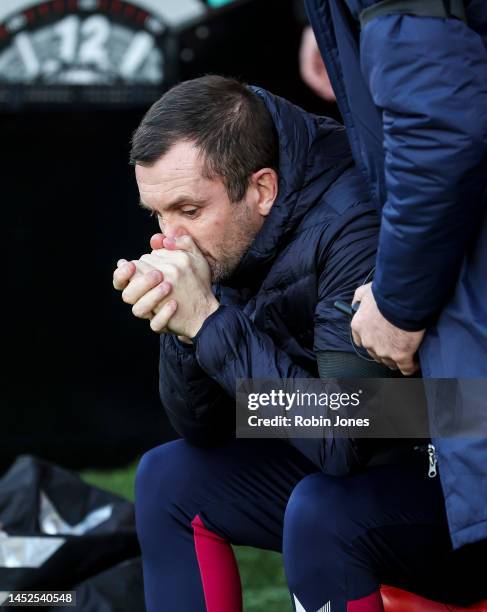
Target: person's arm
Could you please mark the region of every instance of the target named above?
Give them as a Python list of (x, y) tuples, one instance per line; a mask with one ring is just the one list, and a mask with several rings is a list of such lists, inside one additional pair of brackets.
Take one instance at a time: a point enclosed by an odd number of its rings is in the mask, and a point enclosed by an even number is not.
[(253, 321), (237, 307), (221, 305), (218, 310), (209, 316), (194, 339), (197, 359), (202, 369), (225, 390), (228, 395), (235, 398), (237, 379), (250, 379), (255, 378), (276, 380), (311, 377), (311, 373), (296, 364), (284, 350), (280, 349), (269, 335), (257, 328)]
[(364, 27), (361, 36), (361, 55), (362, 69), (375, 103), (382, 111), (383, 121), (387, 199), (383, 211), (376, 271), (372, 289), (379, 310), (388, 321), (402, 330), (417, 331), (430, 325), (452, 291), (469, 240), (477, 226), (487, 168), (487, 56), (480, 37), (460, 20), (388, 15), (373, 20)]
[[(317, 359), (319, 375), (322, 379), (336, 379), (381, 378), (395, 376), (398, 374), (354, 351), (351, 344), (350, 329), (350, 319), (334, 307), (336, 301), (351, 303), (355, 288), (372, 278), (376, 252), (379, 221), (376, 211), (362, 205), (350, 209), (348, 218), (342, 220), (330, 249), (322, 249), (319, 265), (318, 300), (315, 313), (315, 336), (314, 347)], [(343, 475), (352, 473), (364, 468), (376, 450), (377, 445), (375, 440), (328, 437), (324, 442), (324, 448), (321, 454), (323, 464), (319, 466), (324, 472), (334, 475)]]
[(203, 446), (214, 445), (233, 437), (235, 429), (235, 417), (234, 400), (227, 395), (223, 389), (202, 370), (197, 361), (194, 346), (180, 341), (172, 334), (160, 334), (159, 391), (161, 400), (170, 421), (177, 433), (194, 445)]
[(270, 337), (257, 329), (253, 323), (238, 307), (221, 306), (218, 310), (207, 319), (192, 345), (182, 343), (174, 334), (161, 334), (161, 343), (159, 377), (160, 398), (172, 425), (179, 434), (192, 444), (202, 446), (216, 445), (235, 435), (235, 394), (237, 378), (307, 378), (312, 375), (293, 363), (286, 353), (278, 348)]
[[(354, 352), (350, 342), (349, 320), (333, 306), (336, 300), (351, 301), (356, 286), (364, 281), (373, 268), (376, 249), (378, 218), (371, 205), (358, 203), (341, 216), (323, 232), (317, 256), (318, 291), (314, 323), (314, 352), (329, 350)], [(198, 362), (203, 370), (223, 387), (230, 396), (235, 397), (236, 379), (275, 379), (309, 378), (312, 374), (295, 363), (285, 351), (278, 347), (269, 335), (257, 328), (253, 321), (238, 308), (229, 306), (221, 306), (205, 322), (194, 339)]]

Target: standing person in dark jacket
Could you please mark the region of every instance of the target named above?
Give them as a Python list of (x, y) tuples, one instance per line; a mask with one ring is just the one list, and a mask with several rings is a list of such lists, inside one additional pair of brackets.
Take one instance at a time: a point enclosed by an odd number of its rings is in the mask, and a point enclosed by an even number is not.
[[(415, 358), (418, 348), (423, 375), (428, 378), (464, 378), (448, 396), (428, 380), (430, 425), (434, 434), (460, 404), (467, 415), (486, 403), (467, 379), (487, 378), (487, 216), (486, 212), (487, 126), (487, 4), (482, 0), (381, 0), (306, 0), (307, 10), (336, 99), (343, 116), (355, 160), (381, 213), (381, 228), (374, 281), (358, 289), (353, 299), (362, 303), (352, 322), (354, 338), (378, 361), (411, 375), (419, 366)], [(474, 585), (480, 576), (472, 560), (485, 545), (487, 534), (487, 441), (483, 438), (437, 438), (432, 451), (438, 460), (440, 480), (444, 492), (451, 544), (431, 546), (434, 540), (431, 528), (423, 545), (396, 537), (393, 527), (384, 541), (364, 544), (363, 524), (377, 494), (361, 486), (362, 506), (358, 513), (349, 489), (310, 485), (316, 502), (328, 500), (334, 490), (338, 495), (330, 515), (340, 515), (340, 533), (358, 533), (362, 547), (352, 548), (348, 540), (325, 533), (313, 539), (322, 547), (334, 541), (336, 556), (355, 579), (367, 575), (360, 592), (374, 594), (381, 576), (387, 575), (382, 563), (389, 556), (406, 565), (408, 556), (424, 557), (426, 551), (447, 553), (456, 567), (470, 557), (471, 575), (424, 573), (424, 583), (408, 587), (451, 602), (460, 595), (437, 587), (438, 582), (456, 587), (463, 581), (465, 598), (482, 595)], [(301, 581), (304, 601), (317, 603), (324, 587), (337, 594), (336, 574), (338, 565), (305, 567), (308, 576), (316, 570), (315, 593)], [(332, 518), (327, 511), (319, 524), (326, 525)], [(378, 600), (371, 603), (371, 610), (381, 609)], [(317, 518), (307, 526), (312, 532)]]
[[(234, 425), (236, 381), (240, 378), (293, 379), (314, 376), (382, 376), (387, 369), (361, 360), (351, 348), (349, 322), (334, 307), (335, 300), (351, 300), (355, 287), (366, 280), (376, 255), (377, 218), (351, 160), (343, 128), (331, 120), (310, 115), (276, 96), (220, 77), (207, 77), (180, 84), (161, 98), (147, 114), (134, 136), (132, 153), (142, 205), (157, 214), (162, 233), (152, 237), (153, 252), (134, 262), (120, 261), (113, 280), (136, 316), (150, 320), (151, 328), (161, 334), (160, 394), (172, 424), (185, 439), (163, 445), (145, 454), (137, 473), (136, 494), (137, 527), (143, 555), (147, 610), (230, 612), (241, 610), (240, 585), (230, 543), (280, 550), (284, 547), (296, 609), (308, 608), (308, 594), (295, 593), (294, 583), (315, 582), (316, 573), (306, 574), (305, 568), (337, 560), (335, 548), (319, 549), (321, 533), (334, 534), (333, 521), (314, 523), (328, 511), (339, 510), (344, 498), (336, 493), (342, 481), (355, 509), (365, 508), (361, 496), (372, 487), (385, 493), (368, 506), (366, 527), (398, 524), (400, 540), (424, 542), (425, 551), (449, 538), (438, 479), (428, 479), (423, 455), (399, 465), (378, 465), (359, 475), (338, 479), (327, 474), (351, 474), (368, 460), (352, 440), (331, 439), (284, 441), (235, 439)], [(411, 577), (420, 583), (425, 568), (412, 556), (403, 560)], [(365, 572), (349, 584), (351, 594), (370, 588), (373, 577)], [(432, 557), (437, 574), (450, 567), (445, 546)], [(404, 572), (404, 565), (394, 566), (390, 555), (383, 556), (397, 582)], [(340, 538), (357, 537), (357, 525), (350, 532), (336, 531)], [(330, 598), (322, 591), (313, 611)], [(332, 494), (321, 498), (325, 484)]]
[[(487, 211), (487, 4), (483, 0), (411, 2), (364, 0), (306, 0), (307, 9), (348, 133), (354, 158), (368, 184), (382, 218), (374, 282), (359, 289), (354, 299), (361, 299), (361, 308), (353, 321), (354, 337), (377, 358), (410, 374), (417, 366), (414, 358), (418, 346), (423, 376), (427, 378), (487, 378)], [(485, 440), (438, 439), (436, 447), (453, 544), (457, 547), (487, 538), (487, 444)], [(432, 432), (442, 422), (446, 408), (444, 402), (429, 403)], [(458, 386), (466, 408), (472, 404), (468, 384)]]

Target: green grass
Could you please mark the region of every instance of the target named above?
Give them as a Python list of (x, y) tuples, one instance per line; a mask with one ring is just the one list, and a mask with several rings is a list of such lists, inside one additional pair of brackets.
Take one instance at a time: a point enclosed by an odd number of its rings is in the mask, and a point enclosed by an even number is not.
[(116, 494), (132, 501), (134, 500), (134, 486), (135, 474), (137, 463), (134, 463), (126, 468), (109, 471), (97, 471), (93, 470), (82, 472), (81, 475), (88, 483)]
[[(292, 608), (284, 576), (281, 555), (271, 552), (245, 547), (235, 547), (236, 556), (238, 561), (243, 587), (245, 612), (291, 612)], [(82, 477), (91, 484), (119, 495), (133, 501), (134, 482), (136, 463), (126, 468), (110, 471), (86, 471), (82, 473)]]

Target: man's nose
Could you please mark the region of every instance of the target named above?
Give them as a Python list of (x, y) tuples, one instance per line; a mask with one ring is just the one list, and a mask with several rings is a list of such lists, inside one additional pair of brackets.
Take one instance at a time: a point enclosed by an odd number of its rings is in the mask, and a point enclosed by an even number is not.
[(164, 221), (160, 220), (160, 228), (162, 233), (167, 237), (176, 238), (183, 235), (189, 235), (189, 231), (185, 228), (184, 224), (179, 220), (164, 219)]

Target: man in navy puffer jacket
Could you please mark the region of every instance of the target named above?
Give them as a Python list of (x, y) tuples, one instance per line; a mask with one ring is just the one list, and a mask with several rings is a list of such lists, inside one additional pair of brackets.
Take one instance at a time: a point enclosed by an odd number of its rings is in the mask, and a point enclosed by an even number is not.
[[(348, 591), (344, 599), (337, 584), (327, 593), (320, 592), (323, 582), (305, 568), (338, 561), (333, 546), (334, 522), (318, 520), (325, 504), (328, 515), (340, 517), (344, 502), (338, 481), (351, 493), (349, 507), (364, 510), (359, 520), (368, 542), (368, 527), (397, 522), (398, 532), (381, 534), (390, 545), (377, 554), (373, 539), (369, 549), (399, 581), (406, 565), (420, 583), (422, 568), (413, 557), (400, 557), (397, 550), (417, 538), (423, 548), (424, 559), (439, 541), (449, 542), (439, 481), (426, 478), (426, 458), (410, 459), (408, 450), (401, 465), (376, 465), (360, 475), (339, 479), (330, 475), (347, 475), (365, 465), (370, 451), (347, 439), (256, 440), (235, 439), (235, 391), (238, 378), (290, 379), (323, 376), (383, 376), (387, 371), (383, 366), (360, 359), (351, 345), (349, 320), (333, 307), (336, 300), (350, 301), (357, 286), (368, 280), (375, 257), (379, 222), (351, 160), (344, 129), (334, 121), (309, 114), (264, 90), (246, 87), (235, 81), (214, 76), (182, 83), (167, 93), (150, 109), (134, 136), (132, 154), (142, 205), (158, 215), (161, 232), (151, 239), (152, 252), (133, 262), (120, 261), (113, 282), (138, 317), (150, 320), (151, 329), (161, 334), (160, 395), (171, 422), (183, 439), (160, 446), (144, 455), (137, 474), (136, 491), (137, 528), (142, 549), (147, 610), (233, 612), (241, 609), (239, 581), (229, 542), (282, 551), (287, 559), (288, 576), (297, 609), (315, 609), (330, 599), (334, 609), (376, 591), (376, 567), (348, 577)], [(393, 494), (366, 499), (366, 492), (377, 489)], [(434, 566), (442, 567), (448, 557), (443, 546)]]
[[(349, 319), (334, 307), (335, 300), (349, 301), (357, 284), (362, 284), (372, 271), (379, 223), (362, 181), (354, 166), (343, 126), (328, 118), (315, 116), (259, 88), (247, 89), (237, 82), (219, 77), (207, 77), (180, 84), (153, 106), (135, 134), (132, 154), (143, 206), (158, 216), (162, 234), (152, 237), (153, 255), (144, 255), (137, 264), (140, 274), (158, 266), (161, 257), (170, 258), (183, 249), (201, 262), (209, 261), (203, 300), (208, 311), (202, 314), (194, 298), (199, 290), (192, 287), (191, 295), (179, 300), (168, 270), (164, 275), (140, 276), (125, 289), (122, 298), (133, 305), (134, 315), (151, 320), (151, 328), (158, 333), (168, 328), (176, 334), (161, 334), (160, 395), (175, 431), (194, 444), (207, 445), (226, 439), (234, 432), (234, 406), (236, 378), (284, 379), (318, 377), (317, 353), (329, 368), (348, 366), (350, 376), (364, 373), (383, 377), (387, 370), (358, 358), (351, 343)], [(221, 191), (228, 191), (228, 207), (213, 211), (210, 205), (195, 202), (220, 198), (221, 192), (205, 191), (205, 186), (179, 175), (180, 162), (177, 145), (161, 158), (167, 164), (159, 170), (153, 162), (161, 157), (164, 130), (177, 132), (175, 116), (203, 149), (211, 147), (202, 138), (231, 142), (230, 156), (234, 155), (235, 142), (241, 141), (240, 160), (223, 158)], [(248, 192), (243, 202), (233, 183), (233, 167), (242, 166), (244, 192), (249, 190), (256, 174), (264, 186), (255, 188), (259, 208), (254, 219)], [(178, 302), (178, 311), (170, 318), (164, 309), (154, 318), (146, 296), (139, 304), (134, 304), (152, 285), (160, 287), (152, 293), (154, 305), (161, 301), (161, 292), (168, 292), (165, 309)], [(187, 160), (192, 155), (187, 136), (169, 134), (167, 141), (182, 140), (181, 157)], [(250, 108), (241, 113), (239, 125), (233, 125), (233, 106), (243, 98)], [(172, 178), (172, 154), (177, 170), (174, 181), (160, 187), (159, 173)], [(122, 260), (118, 275), (135, 271), (135, 264)], [(349, 472), (348, 466), (327, 466), (327, 471)], [(256, 147), (248, 146), (235, 131), (242, 131)], [(176, 336), (196, 336), (192, 346)], [(154, 152), (146, 144), (156, 141)], [(244, 159), (247, 146), (250, 159)], [(211, 120), (216, 115), (218, 126)]]

